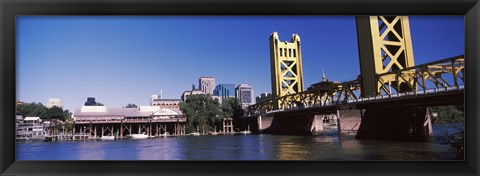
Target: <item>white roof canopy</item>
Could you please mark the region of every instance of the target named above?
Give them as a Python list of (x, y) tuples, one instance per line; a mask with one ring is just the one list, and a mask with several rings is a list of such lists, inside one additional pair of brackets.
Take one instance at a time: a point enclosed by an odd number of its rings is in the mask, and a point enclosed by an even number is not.
[(165, 116), (174, 115), (178, 115), (180, 114), (172, 110), (168, 109), (161, 109), (153, 113), (154, 116)]
[(28, 121), (39, 121), (40, 119), (40, 117), (25, 117), (25, 119), (23, 120)]

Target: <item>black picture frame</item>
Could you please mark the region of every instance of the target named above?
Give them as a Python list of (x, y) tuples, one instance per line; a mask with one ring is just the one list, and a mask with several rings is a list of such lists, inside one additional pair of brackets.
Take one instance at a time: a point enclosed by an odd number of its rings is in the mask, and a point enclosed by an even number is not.
[[(347, 175), (460, 175), (468, 176), (479, 175), (479, 139), (478, 130), (480, 126), (478, 118), (479, 106), (479, 53), (480, 5), (477, 0), (322, 0), (201, 0), (101, 0), (0, 0), (1, 26), (1, 38), (0, 83), (1, 87), (0, 96), (0, 171), (1, 175), (176, 175), (180, 176), (187, 175)], [(342, 161), (15, 161), (15, 124), (14, 120), (16, 95), (15, 36), (15, 17), (19, 15), (381, 15), (465, 15), (465, 49), (466, 67), (465, 102), (466, 128), (465, 161), (350, 161), (346, 162)]]

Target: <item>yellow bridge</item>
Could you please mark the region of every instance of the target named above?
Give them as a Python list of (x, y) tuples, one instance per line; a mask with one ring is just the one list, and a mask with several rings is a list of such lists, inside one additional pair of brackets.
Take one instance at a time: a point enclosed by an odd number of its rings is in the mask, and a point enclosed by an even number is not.
[(407, 16), (357, 16), (356, 21), (361, 73), (356, 79), (344, 82), (338, 82), (328, 81), (323, 74), (322, 81), (312, 85), (304, 91), (303, 84), (301, 43), (300, 36), (293, 34), (290, 42), (281, 42), (276, 31), (270, 37), (270, 55), (272, 87), (272, 98), (268, 100), (249, 106), (245, 119), (255, 129), (259, 132), (298, 133), (310, 133), (322, 130), (322, 123), (319, 115), (334, 114), (338, 120), (339, 131), (358, 131), (357, 137), (364, 138), (391, 139), (409, 139), (423, 137), (431, 135), (431, 119), (428, 107), (442, 105), (463, 105), (464, 97), (464, 73), (465, 59), (463, 55), (447, 58), (415, 66), (411, 39), (409, 21)]
[[(361, 90), (361, 80), (359, 79), (339, 83), (337, 82), (321, 82), (313, 85), (305, 91), (278, 97), (250, 106), (248, 110), (248, 115), (258, 115), (288, 110), (300, 109), (314, 107), (347, 105), (353, 103), (377, 100), (396, 99), (408, 96), (426, 96), (430, 95), (434, 96), (449, 92), (463, 92), (464, 88), (464, 79), (463, 75), (464, 69), (464, 56), (461, 55), (428, 63), (377, 75), (377, 78), (381, 84), (381, 94), (370, 97), (362, 97)], [(405, 84), (410, 91), (400, 92), (396, 90), (401, 90), (401, 85), (397, 84), (402, 81), (410, 84)], [(390, 83), (383, 80), (382, 77), (393, 77), (395, 81)], [(278, 102), (279, 108), (274, 108), (274, 102)]]

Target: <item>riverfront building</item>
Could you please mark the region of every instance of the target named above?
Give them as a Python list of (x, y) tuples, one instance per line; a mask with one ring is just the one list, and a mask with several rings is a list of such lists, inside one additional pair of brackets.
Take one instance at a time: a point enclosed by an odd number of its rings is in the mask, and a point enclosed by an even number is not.
[(76, 109), (73, 115), (74, 121), (74, 128), (72, 132), (75, 134), (83, 134), (90, 138), (101, 137), (107, 135), (114, 135), (120, 138), (124, 137), (127, 135), (144, 133), (150, 136), (157, 136), (169, 134), (172, 135), (181, 135), (185, 134), (185, 127), (186, 119), (180, 110), (176, 109), (162, 108), (158, 106), (141, 106), (138, 108), (114, 108), (102, 106), (83, 106)]
[(44, 141), (48, 124), (44, 123), (42, 123), (42, 120), (38, 117), (27, 117), (23, 118), (21, 117), (23, 116), (20, 115), (16, 116), (16, 141), (25, 141), (29, 140), (38, 141)]
[(182, 102), (182, 99), (155, 99), (151, 102), (151, 106), (158, 106), (163, 109), (165, 108), (172, 109), (179, 109), (179, 103)]
[(215, 78), (213, 77), (207, 77), (203, 76), (199, 78), (199, 86), (200, 90), (206, 94), (214, 95), (213, 94), (213, 92), (215, 88), (216, 83), (215, 82)]
[(253, 88), (247, 84), (241, 84), (235, 89), (236, 93), (236, 98), (240, 100), (243, 110), (248, 108), (248, 106), (255, 104), (254, 99), (254, 95)]
[(46, 106), (48, 108), (50, 108), (54, 106), (61, 107), (62, 107), (62, 101), (60, 99), (56, 98), (49, 98), (47, 103)]

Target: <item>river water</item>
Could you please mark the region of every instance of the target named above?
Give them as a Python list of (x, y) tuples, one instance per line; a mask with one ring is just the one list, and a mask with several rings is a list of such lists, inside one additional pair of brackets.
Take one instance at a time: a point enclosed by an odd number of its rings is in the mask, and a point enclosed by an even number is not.
[(327, 160), (447, 160), (455, 160), (457, 156), (455, 152), (449, 151), (449, 145), (441, 144), (437, 138), (445, 132), (453, 134), (458, 126), (463, 126), (463, 124), (449, 124), (447, 125), (433, 125), (433, 136), (429, 142), (408, 142), (373, 140), (358, 140), (351, 136), (340, 136), (334, 132), (328, 132), (312, 136), (274, 135), (263, 134), (257, 135), (228, 135), (171, 137), (136, 140), (132, 139), (109, 141), (74, 141), (54, 142), (16, 143), (16, 160)]

